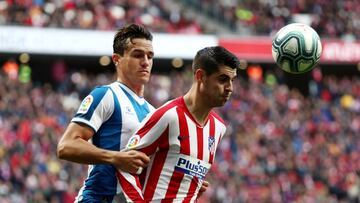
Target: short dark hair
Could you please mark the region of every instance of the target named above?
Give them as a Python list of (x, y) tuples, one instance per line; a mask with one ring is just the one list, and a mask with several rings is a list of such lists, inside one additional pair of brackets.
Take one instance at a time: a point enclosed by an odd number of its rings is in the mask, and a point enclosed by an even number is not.
[(193, 61), (192, 68), (194, 72), (198, 69), (202, 69), (207, 73), (205, 74), (210, 75), (215, 72), (218, 71), (220, 65), (224, 65), (228, 66), (233, 69), (238, 69), (240, 64), (240, 63), (237, 57), (229, 51), (223, 47), (221, 46), (214, 46), (212, 47), (207, 47), (202, 49), (198, 51)]
[(113, 43), (113, 52), (118, 54), (123, 55), (125, 50), (126, 50), (128, 45), (128, 41), (127, 41), (129, 38), (131, 43), (134, 38), (144, 38), (144, 39), (152, 41), (153, 37), (149, 30), (143, 26), (138, 24), (130, 24), (126, 26), (123, 26), (125, 27), (119, 29), (115, 35)]

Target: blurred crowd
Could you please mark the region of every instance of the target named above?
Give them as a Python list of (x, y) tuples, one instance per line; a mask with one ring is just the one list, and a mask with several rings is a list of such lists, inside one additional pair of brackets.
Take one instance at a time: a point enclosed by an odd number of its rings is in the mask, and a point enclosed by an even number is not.
[(271, 35), (275, 33), (281, 28), (291, 22), (299, 22), (308, 23), (318, 32), (321, 37), (336, 38), (344, 38), (350, 40), (360, 39), (360, 1), (348, 0), (279, 0), (244, 0), (240, 1), (232, 0), (219, 1), (215, 0), (203, 0), (199, 1), (185, 0), (180, 0), (186, 5), (190, 5), (206, 14), (210, 17), (226, 25), (233, 31), (247, 34), (266, 35)]
[[(229, 125), (227, 132), (218, 149), (215, 162), (207, 179), (212, 185), (200, 199), (200, 203), (285, 202), (360, 202), (360, 80), (357, 76), (349, 77), (322, 76), (320, 69), (315, 69), (309, 84), (309, 95), (305, 96), (295, 89), (291, 89), (283, 83), (282, 75), (266, 71), (263, 76), (255, 79), (240, 77), (235, 82), (235, 88), (232, 98), (224, 107), (217, 110)], [(4, 70), (3, 64), (0, 76), (0, 203), (56, 202), (67, 203), (73, 201), (87, 174), (87, 166), (59, 160), (56, 156), (56, 146), (60, 137), (82, 100), (95, 85), (107, 84), (114, 79), (112, 73), (100, 74), (91, 74), (83, 72), (67, 72), (64, 76), (63, 81), (53, 85), (30, 80), (20, 80)], [(146, 97), (157, 107), (165, 102), (182, 94), (188, 89), (192, 79), (190, 68), (183, 71), (174, 71), (166, 75), (154, 73), (150, 82), (146, 89)]]
[(283, 84), (250, 81), (246, 82), (242, 80), (238, 81), (232, 99), (221, 111), (224, 116), (231, 126), (226, 137), (222, 142), (209, 178), (212, 186), (205, 197), (209, 198), (204, 202), (268, 202), (274, 203), (287, 202), (301, 202), (312, 203), (327, 202), (331, 203), (340, 202), (360, 203), (360, 81), (358, 76), (349, 77), (322, 76), (320, 70), (313, 70), (313, 77), (309, 84), (309, 95), (305, 97), (295, 89), (290, 89)]
[[(353, 40), (360, 38), (360, 2), (352, 0), (278, 0), (245, 0), (241, 1), (231, 0), (220, 1), (214, 0), (203, 0), (199, 1), (185, 0), (123, 0), (119, 1), (113, 0), (66, 0), (62, 1), (50, 0), (0, 0), (0, 24), (33, 26), (38, 27), (49, 27), (72, 28), (106, 30), (114, 30), (128, 23), (133, 22), (144, 24), (154, 32), (179, 33), (213, 33), (217, 30), (209, 27), (207, 23), (196, 18), (196, 14), (204, 16), (210, 21), (215, 21), (227, 27), (234, 33), (253, 35), (271, 35), (287, 24), (294, 21), (308, 23), (323, 37), (336, 38), (342, 38)], [(195, 15), (188, 11), (190, 7), (197, 11)]]
[(39, 27), (74, 28), (79, 29), (113, 30), (123, 26), (129, 23), (139, 23), (145, 25), (154, 32), (179, 33), (202, 33), (202, 27), (195, 21), (186, 15), (184, 10), (168, 1), (164, 0), (72, 0), (66, 0), (62, 1), (50, 0), (0, 0), (0, 25), (21, 25)]

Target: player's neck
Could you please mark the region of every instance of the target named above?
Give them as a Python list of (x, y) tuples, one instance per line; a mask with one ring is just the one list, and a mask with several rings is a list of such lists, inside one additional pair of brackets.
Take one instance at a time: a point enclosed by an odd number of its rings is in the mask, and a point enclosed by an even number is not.
[(203, 126), (205, 125), (208, 118), (209, 112), (210, 112), (212, 108), (208, 107), (204, 102), (202, 98), (191, 88), (189, 92), (184, 95), (184, 98), (185, 104), (191, 114), (196, 121), (199, 125)]
[(123, 80), (122, 80), (118, 78), (118, 80), (116, 80), (124, 84), (125, 85), (137, 95), (140, 97), (143, 97), (144, 93), (144, 85), (142, 84), (136, 84)]

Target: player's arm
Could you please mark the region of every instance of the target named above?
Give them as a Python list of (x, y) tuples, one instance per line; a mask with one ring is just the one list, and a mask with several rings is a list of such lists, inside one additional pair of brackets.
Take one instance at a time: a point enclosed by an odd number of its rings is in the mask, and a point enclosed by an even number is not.
[(130, 172), (136, 172), (139, 167), (145, 167), (149, 160), (149, 159), (144, 153), (135, 151), (121, 152), (102, 149), (95, 146), (88, 141), (94, 134), (93, 129), (83, 124), (72, 122), (68, 127), (64, 133), (58, 144), (57, 149), (58, 158), (70, 161), (83, 164), (112, 164), (116, 167), (122, 170)]
[(169, 113), (165, 113), (163, 109), (158, 109), (153, 113), (148, 116), (141, 124), (141, 126), (137, 132), (130, 138), (126, 146), (126, 150), (135, 150), (143, 152), (150, 156), (155, 153), (158, 148), (161, 147), (162, 143), (168, 139), (167, 134), (168, 129), (171, 122), (174, 118), (172, 118), (173, 115)]
[[(144, 120), (141, 124), (141, 126), (139, 129), (129, 140), (125, 150), (134, 150), (143, 152), (150, 156), (159, 148), (166, 139), (168, 139), (166, 131), (168, 130), (170, 118), (165, 115), (163, 110), (159, 109), (153, 113), (146, 118)], [(145, 202), (142, 192), (142, 186), (139, 179), (139, 173), (128, 174), (122, 171), (118, 171), (117, 174), (118, 180), (121, 186), (126, 197), (128, 202)], [(141, 173), (141, 170), (137, 171)]]
[(96, 130), (99, 129), (103, 122), (107, 120), (112, 115), (114, 107), (113, 95), (109, 89), (105, 87), (100, 87), (95, 89), (84, 99), (72, 121), (66, 129), (57, 146), (57, 153), (59, 158), (83, 164), (113, 164), (114, 166), (123, 170), (131, 172), (136, 171), (139, 166), (143, 166), (150, 160), (143, 153), (135, 152), (120, 152), (100, 148), (87, 141), (94, 136)]
[(114, 156), (113, 152), (112, 152), (98, 148), (87, 141), (94, 135), (94, 131), (89, 127), (83, 124), (71, 122), (65, 131), (58, 144), (57, 149), (57, 154), (60, 159), (64, 159), (66, 160), (84, 164), (110, 163), (113, 156)]

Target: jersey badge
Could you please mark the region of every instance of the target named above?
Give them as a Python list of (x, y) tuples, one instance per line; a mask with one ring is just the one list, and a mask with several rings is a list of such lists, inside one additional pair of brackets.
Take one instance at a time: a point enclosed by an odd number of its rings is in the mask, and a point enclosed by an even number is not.
[(208, 139), (208, 148), (211, 154), (214, 154), (215, 148), (215, 137), (213, 136), (209, 136)]
[(78, 111), (78, 113), (87, 113), (87, 112), (89, 109), (93, 101), (94, 100), (92, 95), (88, 95), (82, 102)]
[(139, 135), (135, 135), (131, 137), (128, 142), (127, 147), (128, 148), (130, 149), (136, 147), (140, 141), (140, 137)]

